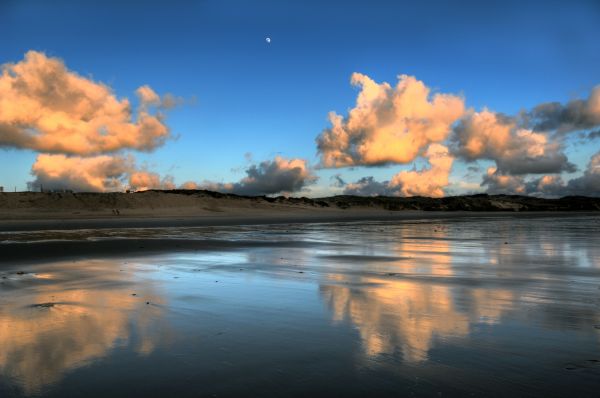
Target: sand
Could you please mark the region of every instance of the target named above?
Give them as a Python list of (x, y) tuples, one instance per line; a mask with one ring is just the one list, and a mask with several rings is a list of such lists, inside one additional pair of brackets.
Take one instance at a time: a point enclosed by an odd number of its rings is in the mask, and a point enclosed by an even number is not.
[(423, 218), (390, 221), (182, 227), (28, 231), (2, 234), (17, 243), (0, 243), (4, 258), (0, 267), (0, 393), (1, 397), (130, 396), (334, 396), (595, 396), (600, 388), (600, 247), (596, 239), (600, 215), (504, 214), (473, 217)]
[(294, 198), (241, 197), (234, 195), (225, 195), (207, 191), (148, 191), (135, 193), (38, 193), (34, 192), (0, 193), (0, 232), (45, 229), (127, 228), (273, 224), (278, 223), (305, 223), (347, 221), (372, 221), (475, 217), (522, 214), (532, 210), (539, 211), (551, 211), (557, 214), (566, 214), (574, 211), (593, 210), (600, 205), (600, 198), (576, 198), (572, 200), (551, 201), (534, 198), (506, 196), (489, 197), (485, 195), (437, 199), (425, 198), (371, 198), (344, 196), (318, 199)]

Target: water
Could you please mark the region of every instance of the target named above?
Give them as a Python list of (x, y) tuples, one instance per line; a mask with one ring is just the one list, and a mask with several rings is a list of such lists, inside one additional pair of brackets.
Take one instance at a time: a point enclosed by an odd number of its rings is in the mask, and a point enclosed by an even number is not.
[(564, 217), (478, 217), (386, 223), (382, 222), (261, 226), (64, 231), (36, 231), (0, 234), (0, 251), (26, 241), (34, 251), (44, 242), (138, 239), (199, 239), (231, 243), (148, 255), (141, 254), (69, 259), (54, 258), (35, 263), (8, 262), (0, 266), (0, 397), (40, 396), (57, 397), (82, 396), (329, 396), (597, 396), (600, 389), (600, 216), (585, 215)]

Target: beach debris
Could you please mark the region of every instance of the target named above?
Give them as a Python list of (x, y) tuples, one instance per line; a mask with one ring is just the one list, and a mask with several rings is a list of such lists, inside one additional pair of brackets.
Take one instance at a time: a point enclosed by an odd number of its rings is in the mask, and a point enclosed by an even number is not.
[(506, 245), (509, 243), (506, 241), (503, 243)]
[(151, 303), (148, 301), (146, 301), (146, 305), (149, 305)]
[(137, 296), (137, 294), (135, 293), (130, 294), (133, 296)]
[(46, 302), (48, 303), (44, 303), (34, 304), (33, 307), (40, 308), (50, 308), (54, 307), (55, 304), (51, 302)]
[(600, 324), (597, 324), (595, 325), (594, 326), (595, 329), (600, 329)]
[(587, 359), (587, 360), (579, 362), (580, 363), (569, 363), (565, 366), (564, 370), (571, 370), (569, 371), (587, 369), (600, 365), (600, 360), (596, 359)]
[(19, 275), (23, 275), (28, 273), (23, 271), (19, 271), (14, 274)]
[(298, 271), (298, 273), (304, 273), (304, 271)]

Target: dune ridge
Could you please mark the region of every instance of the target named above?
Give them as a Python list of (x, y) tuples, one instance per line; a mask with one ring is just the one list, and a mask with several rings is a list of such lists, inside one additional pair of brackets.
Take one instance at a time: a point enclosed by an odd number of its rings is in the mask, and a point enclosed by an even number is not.
[(119, 192), (107, 193), (41, 192), (0, 192), (0, 220), (11, 220), (28, 219), (130, 217), (237, 216), (297, 215), (342, 214), (372, 212), (385, 213), (409, 210), (429, 211), (515, 212), (521, 211), (600, 211), (600, 198), (573, 196), (554, 199), (508, 195), (492, 195), (482, 194), (439, 198), (419, 197), (366, 197), (343, 195), (321, 198), (292, 197), (242, 196), (202, 190), (151, 190), (142, 192), (124, 193)]

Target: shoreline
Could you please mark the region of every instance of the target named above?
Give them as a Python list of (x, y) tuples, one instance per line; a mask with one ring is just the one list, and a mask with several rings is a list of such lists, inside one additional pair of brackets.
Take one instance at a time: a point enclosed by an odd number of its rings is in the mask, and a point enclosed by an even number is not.
[[(369, 211), (358, 214), (354, 213), (307, 215), (250, 216), (192, 217), (186, 219), (180, 217), (146, 218), (54, 220), (23, 220), (0, 223), (0, 262), (1, 270), (42, 262), (89, 258), (121, 258), (152, 255), (222, 250), (231, 251), (260, 247), (281, 248), (319, 248), (324, 245), (344, 246), (344, 243), (298, 241), (294, 240), (266, 240), (243, 237), (238, 239), (224, 238), (217, 233), (192, 238), (139, 235), (135, 233), (134, 229), (246, 226), (255, 226), (257, 231), (269, 225), (289, 225), (292, 231), (294, 225), (338, 223), (373, 222), (395, 222), (399, 223), (430, 222), (448, 223), (484, 219), (490, 220), (529, 219), (581, 217), (593, 217), (600, 220), (600, 212), (447, 212), (401, 211), (387, 214), (377, 211)], [(49, 236), (38, 240), (18, 239), (16, 234), (40, 231)], [(125, 235), (121, 236), (111, 236), (101, 230), (122, 229)], [(75, 235), (63, 238), (60, 232), (75, 231)], [(15, 233), (16, 240), (11, 238), (11, 233)], [(52, 235), (52, 231), (56, 231), (59, 235)]]
[(244, 214), (208, 215), (180, 215), (144, 216), (136, 215), (91, 217), (87, 216), (79, 218), (63, 217), (59, 214), (48, 214), (43, 218), (36, 214), (30, 218), (0, 219), (0, 232), (15, 232), (55, 230), (100, 229), (156, 228), (185, 227), (228, 226), (282, 224), (292, 224), (354, 222), (407, 221), (421, 220), (502, 217), (534, 218), (562, 216), (599, 216), (599, 212), (581, 211), (441, 211), (409, 210), (394, 211), (375, 209), (321, 210), (307, 211), (298, 209), (298, 211), (276, 212), (268, 213), (264, 211), (249, 211)]

